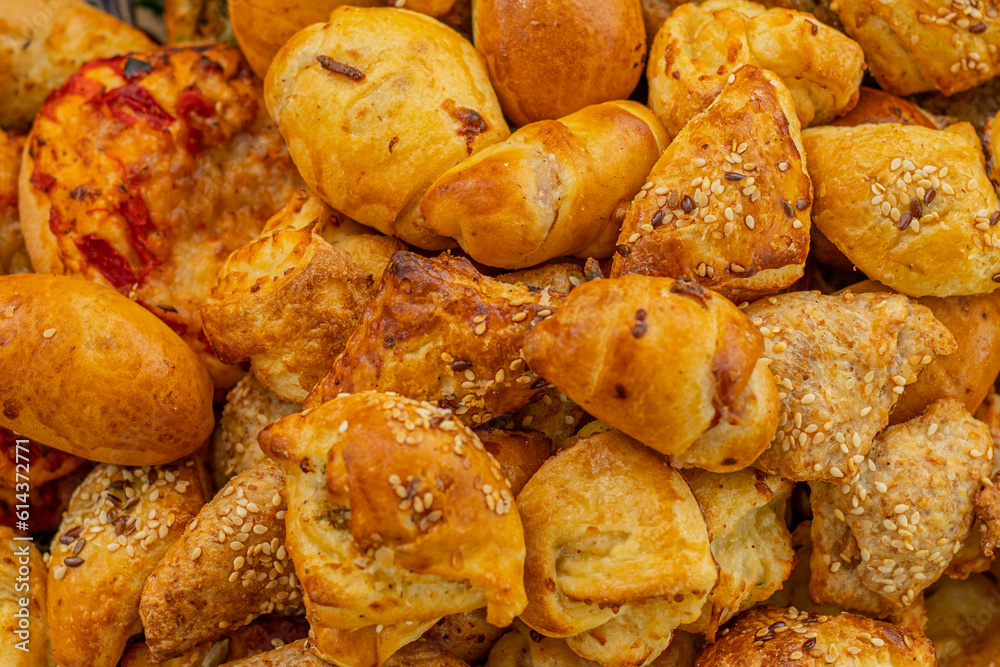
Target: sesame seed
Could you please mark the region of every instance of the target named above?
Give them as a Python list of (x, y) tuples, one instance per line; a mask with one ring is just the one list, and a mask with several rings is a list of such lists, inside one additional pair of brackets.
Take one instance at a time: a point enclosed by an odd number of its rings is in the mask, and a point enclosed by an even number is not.
[(816, 400), (816, 396), (812, 393), (808, 393), (801, 398), (801, 404), (806, 405), (810, 404)]
[(52, 338), (55, 334), (57, 329), (51, 328), (46, 330), (43, 333), (43, 338), (48, 339)]

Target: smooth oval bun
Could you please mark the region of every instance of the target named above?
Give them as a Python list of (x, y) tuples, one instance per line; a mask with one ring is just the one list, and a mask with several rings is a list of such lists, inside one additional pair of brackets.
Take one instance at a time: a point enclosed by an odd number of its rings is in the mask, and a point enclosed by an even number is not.
[(373, 7), (385, 4), (379, 0), (228, 0), (230, 21), (237, 40), (246, 59), (256, 74), (263, 80), (276, 53), (298, 31), (312, 24), (325, 22), (335, 8), (344, 5)]
[(629, 97), (643, 74), (646, 50), (646, 37), (640, 0), (540, 0), (529, 2), (518, 0), (479, 0), (472, 20), (475, 45), (485, 55), (491, 78), (505, 114), (516, 125), (565, 116), (589, 105)]
[(192, 350), (156, 316), (113, 290), (81, 278), (35, 274), (0, 276), (0, 377), (16, 380), (3, 383), (0, 393), (0, 424), (36, 441), (91, 460), (133, 466), (161, 464), (180, 458), (204, 444), (214, 428), (212, 380)]
[(419, 206), (425, 191), (439, 175), (480, 150), (510, 136), (481, 55), (458, 33), (426, 15), (393, 8), (360, 8), (343, 6), (333, 11), (329, 23), (312, 25), (296, 34), (276, 55), (265, 81), (265, 101), (288, 145), (293, 160), (310, 188), (332, 207), (359, 222), (423, 248), (444, 249), (455, 243), (425, 226)]

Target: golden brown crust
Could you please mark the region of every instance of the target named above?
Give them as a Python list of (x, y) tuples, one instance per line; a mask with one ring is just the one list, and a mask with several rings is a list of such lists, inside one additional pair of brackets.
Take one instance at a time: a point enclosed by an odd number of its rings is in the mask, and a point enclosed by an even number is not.
[(839, 126), (852, 126), (887, 122), (905, 124), (912, 124), (937, 130), (937, 125), (933, 123), (928, 114), (910, 101), (880, 90), (863, 86), (859, 90), (859, 99), (853, 109), (833, 120), (828, 124)]
[(743, 613), (716, 643), (706, 646), (698, 656), (695, 667), (763, 667), (779, 664), (800, 665), (804, 667), (822, 667), (831, 663), (851, 667), (933, 667), (937, 665), (933, 647), (924, 634), (895, 625), (846, 613), (830, 616), (809, 612), (768, 606), (755, 608)]
[(302, 639), (270, 651), (264, 652), (256, 655), (226, 663), (221, 667), (328, 667), (330, 664), (316, 656), (313, 652), (314, 644), (308, 639)]
[(486, 451), (492, 455), (499, 465), (505, 479), (509, 482), (511, 493), (516, 496), (549, 456), (553, 446), (552, 441), (543, 434), (530, 431), (515, 431), (483, 428), (476, 431)]
[(847, 493), (837, 484), (812, 483), (813, 524), (810, 592), (814, 600), (879, 616), (901, 611), (942, 574), (955, 553), (960, 550), (974, 519), (973, 504), (982, 479), (990, 472), (993, 448), (987, 427), (973, 418), (957, 400), (947, 399), (933, 404), (919, 417), (888, 429), (878, 436), (861, 471), (846, 484)]
[(877, 433), (888, 424), (890, 411), (907, 385), (912, 385), (920, 372), (935, 356), (953, 353), (956, 345), (949, 331), (935, 319), (929, 309), (897, 294), (848, 294), (823, 296), (812, 292), (796, 292), (760, 300), (749, 305), (744, 311), (764, 336), (765, 357), (773, 361), (769, 366), (780, 391), (781, 411), (779, 426), (769, 449), (755, 462), (758, 467), (797, 481), (850, 479), (862, 463)]
[(516, 131), (508, 140), (484, 150), (438, 177), (424, 196), (420, 207), (428, 226), (443, 235), (453, 237), (472, 258), (490, 266), (510, 268), (528, 267), (561, 256), (606, 258), (612, 254), (621, 221), (614, 216), (620, 204), (629, 202), (637, 192), (668, 141), (661, 124), (647, 108), (630, 100), (591, 105), (558, 120), (537, 121)]
[(973, 575), (964, 581), (942, 579), (932, 592), (928, 595), (926, 605), (928, 620), (926, 634), (934, 644), (939, 656), (939, 664), (948, 667), (991, 667), (1000, 651), (1000, 620), (995, 614), (985, 617), (984, 610), (993, 608), (1000, 594), (1000, 585), (997, 581), (994, 568), (993, 572), (982, 575)]
[(154, 661), (147, 645), (143, 642), (130, 643), (126, 648), (117, 667), (204, 667), (208, 665), (214, 665), (227, 658), (227, 648), (226, 641), (199, 645), (187, 653), (176, 658), (164, 661)]
[(273, 612), (291, 612), (301, 605), (301, 593), (285, 548), (285, 504), (280, 495), (284, 487), (284, 473), (271, 461), (265, 460), (232, 478), (212, 500), (207, 503), (150, 574), (143, 589), (139, 612), (142, 619), (147, 644), (154, 659), (161, 660), (179, 656), (206, 642), (222, 639), (231, 629), (249, 625), (257, 616)]
[[(979, 294), (994, 291), (1000, 279), (1000, 238), (989, 222), (997, 219), (998, 199), (984, 171), (982, 154), (972, 127), (964, 122), (942, 131), (913, 125), (886, 123), (853, 127), (822, 127), (802, 132), (816, 194), (812, 222), (869, 277), (909, 296), (944, 296)], [(854, 150), (843, 150), (849, 144)]]
[(0, 129), (27, 129), (47, 96), (88, 61), (130, 52), (153, 50), (157, 45), (142, 32), (78, 0), (39, 0), (29, 3), (5, 2), (0, 9)]
[(344, 392), (371, 390), (396, 392), (404, 396), (451, 406), (464, 423), (478, 425), (528, 403), (544, 384), (535, 374), (527, 370), (520, 352), (528, 329), (547, 316), (562, 302), (563, 294), (550, 290), (533, 291), (523, 285), (501, 283), (478, 273), (467, 260), (446, 254), (430, 259), (405, 251), (395, 254), (376, 293), (329, 374), (314, 389), (304, 405), (311, 408)]
[(19, 435), (4, 427), (0, 427), (0, 487), (15, 490), (19, 482), (27, 483), (29, 474), (31, 486), (36, 488), (54, 480), (58, 480), (87, 465), (86, 459), (49, 447)]
[[(730, 302), (689, 280), (629, 275), (617, 279), (592, 281), (575, 288), (554, 316), (532, 328), (524, 342), (525, 359), (533, 370), (549, 380), (591, 414), (667, 455), (681, 455), (718, 419), (737, 418), (746, 400), (745, 391), (763, 346), (758, 332)], [(755, 456), (767, 444), (759, 442)]]
[[(388, 659), (405, 646), (419, 639), (423, 632), (433, 625), (437, 619), (427, 621), (371, 626), (348, 630), (338, 629), (313, 624), (310, 630), (310, 639), (313, 644), (312, 652), (324, 660), (338, 666), (357, 667), (381, 667)], [(311, 613), (311, 602), (307, 596), (307, 614)]]
[(784, 81), (794, 99), (796, 112), (802, 126), (819, 125), (850, 109), (856, 102), (864, 68), (864, 55), (860, 47), (841, 33), (819, 22), (812, 15), (784, 8), (769, 9), (747, 0), (711, 0), (700, 5), (688, 4), (676, 9), (663, 25), (652, 45), (647, 73), (650, 83), (650, 105), (672, 136), (676, 136), (686, 122), (708, 106), (722, 90), (730, 76), (745, 65), (755, 65), (772, 71)]
[(23, 273), (33, 271), (20, 228), (18, 206), (18, 177), (24, 140), (24, 136), (0, 130), (0, 276), (4, 273)]
[(695, 620), (716, 580), (716, 567), (709, 550), (708, 534), (698, 505), (681, 475), (671, 468), (664, 458), (618, 431), (605, 431), (583, 439), (545, 463), (518, 496), (518, 506), (523, 516), (527, 554), (524, 577), (529, 602), (520, 619), (544, 636), (565, 637), (570, 648), (580, 656), (609, 665), (639, 665), (652, 660), (669, 645), (671, 632), (680, 624)]
[(505, 283), (519, 283), (535, 291), (539, 291), (547, 288), (567, 295), (572, 289), (586, 280), (582, 267), (576, 264), (564, 263), (551, 263), (528, 269), (524, 269), (507, 273), (502, 273), (495, 277), (497, 281)]
[(264, 86), (269, 112), (276, 118), (298, 168), (311, 188), (334, 208), (367, 225), (424, 248), (443, 249), (454, 243), (426, 228), (418, 207), (425, 191), (439, 175), (481, 149), (508, 138), (509, 131), (489, 81), (482, 56), (458, 34), (426, 15), (392, 8), (359, 8), (342, 6), (334, 10), (328, 23), (309, 26), (295, 35), (275, 56)]
[(8, 342), (0, 354), (0, 377), (18, 378), (18, 382), (7, 383), (0, 392), (0, 425), (36, 441), (92, 460), (141, 465), (167, 462), (194, 451), (207, 440), (213, 427), (212, 381), (194, 353), (162, 322), (131, 301), (109, 289), (81, 278), (35, 274), (0, 276), (0, 338)]
[(504, 626), (524, 607), (522, 575), (524, 546), (520, 520), (501, 470), (476, 436), (446, 411), (426, 403), (373, 392), (363, 392), (334, 399), (272, 424), (258, 436), (262, 449), (283, 468), (287, 476), (287, 545), (306, 593), (307, 613), (313, 626), (349, 630), (408, 621), (435, 622), (442, 616), (487, 606), (489, 621)]
[(481, 0), (477, 3), (473, 23), (474, 41), (485, 57), (492, 81), (506, 116), (516, 125), (563, 117), (586, 106), (629, 97), (642, 75), (646, 49), (645, 32), (639, 0), (549, 0), (527, 3), (510, 0)]
[(0, 663), (10, 667), (48, 667), (51, 661), (49, 638), (50, 631), (46, 603), (46, 567), (37, 548), (30, 541), (16, 541), (19, 535), (5, 525), (0, 528), (0, 593)]
[(57, 663), (66, 667), (112, 667), (118, 663), (129, 637), (140, 630), (139, 605), (142, 588), (148, 576), (205, 502), (208, 488), (207, 476), (196, 459), (188, 458), (166, 466), (129, 468), (105, 464), (94, 469), (75, 491), (52, 546), (48, 583), (50, 625), (59, 629), (52, 637), (53, 655)]
[(226, 660), (231, 661), (253, 656), (307, 637), (310, 628), (304, 616), (273, 613), (258, 618), (252, 623), (229, 633)]
[(413, 666), (426, 667), (469, 667), (467, 662), (435, 645), (421, 640), (417, 640), (406, 645), (392, 655), (383, 663), (384, 667), (409, 667)]
[(629, 273), (690, 278), (737, 302), (780, 291), (801, 278), (809, 245), (809, 211), (813, 197), (792, 98), (778, 76), (749, 64), (738, 71), (706, 110), (689, 121), (659, 159), (626, 215), (616, 249), (611, 277)]
[(486, 620), (485, 608), (473, 612), (450, 615), (443, 618), (422, 636), (422, 640), (428, 642), (470, 664), (483, 664), (498, 639), (509, 631), (489, 624)]
[(260, 84), (235, 47), (203, 45), (162, 49), (148, 54), (89, 63), (46, 101), (30, 134), (20, 176), (20, 207), (22, 231), (36, 271), (79, 275), (114, 288), (149, 309), (185, 339), (209, 369), (220, 392), (228, 390), (243, 375), (239, 368), (221, 364), (204, 336), (199, 308), (210, 292), (223, 258), (255, 237), (265, 219), (282, 206), (301, 183), (277, 131), (262, 105)]

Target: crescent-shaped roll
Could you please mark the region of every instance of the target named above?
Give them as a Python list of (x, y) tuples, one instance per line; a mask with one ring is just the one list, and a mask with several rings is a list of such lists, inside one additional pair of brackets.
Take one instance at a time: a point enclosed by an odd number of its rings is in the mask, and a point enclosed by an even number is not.
[(676, 137), (653, 168), (643, 189), (634, 199), (622, 225), (611, 273), (612, 277), (629, 273), (691, 278), (736, 302), (778, 292), (802, 277), (808, 252), (812, 190), (792, 98), (782, 80), (769, 71), (748, 64), (737, 72), (705, 112), (695, 116)]
[(810, 486), (813, 514), (810, 594), (814, 600), (881, 617), (900, 612), (940, 577), (961, 547), (973, 524), (975, 497), (992, 468), (993, 444), (987, 425), (974, 419), (956, 399), (946, 399), (933, 404), (920, 417), (887, 429), (877, 437), (861, 470), (854, 477), (834, 484), (814, 483)]
[(631, 201), (669, 141), (660, 123), (647, 107), (632, 101), (618, 101), (590, 106), (557, 120), (542, 120), (522, 127), (507, 140), (482, 151), (443, 174), (430, 186), (420, 206), (427, 225), (442, 235), (453, 237), (472, 258), (489, 266), (509, 268), (529, 267), (556, 257), (569, 256), (604, 258), (612, 254), (621, 220), (615, 214), (621, 203)]
[(286, 545), (306, 594), (306, 609), (311, 625), (337, 631), (407, 623), (435, 622), (442, 616), (486, 607), (490, 624), (505, 626), (524, 608), (523, 570), (524, 538), (514, 499), (499, 466), (477, 437), (447, 410), (399, 396), (368, 391), (342, 396), (272, 424), (257, 436), (262, 448), (286, 473)]
[(334, 10), (328, 23), (311, 25), (294, 35), (275, 56), (265, 81), (265, 98), (270, 112), (286, 140), (290, 154), (307, 184), (327, 203), (361, 223), (423, 248), (442, 249), (454, 244), (427, 227), (420, 212), (420, 200), (433, 181), (444, 172), (483, 148), (508, 138), (509, 131), (489, 79), (483, 56), (456, 32), (431, 17), (411, 11), (385, 7), (365, 8), (342, 6)]
[(1000, 204), (986, 173), (978, 137), (969, 123), (958, 123), (944, 130), (890, 123), (844, 127), (824, 127), (805, 130), (802, 134), (814, 187), (813, 223), (866, 275), (909, 297), (983, 294), (1000, 287)]
[(822, 23), (810, 14), (783, 8), (768, 9), (759, 4), (745, 0), (711, 0), (702, 4), (689, 3), (676, 9), (665, 21), (652, 45), (647, 70), (650, 85), (649, 104), (673, 138), (692, 117), (707, 107), (722, 90), (731, 76), (745, 65), (755, 65), (769, 70), (782, 79), (794, 98), (796, 113), (802, 126), (820, 125), (849, 110), (856, 103), (864, 69), (864, 55), (860, 46), (840, 32)]
[(702, 512), (684, 479), (664, 458), (619, 431), (611, 430), (583, 438), (545, 463), (519, 494), (516, 502), (523, 517), (526, 544), (525, 583), (529, 601), (520, 619), (544, 636), (565, 638), (574, 653), (608, 667), (649, 664), (669, 645), (674, 628), (698, 618), (702, 605), (717, 580), (716, 566), (709, 549), (709, 538)]
[[(590, 281), (575, 288), (555, 315), (536, 325), (524, 339), (524, 357), (532, 370), (548, 380), (590, 414), (664, 454), (682, 456), (706, 430), (724, 420), (733, 425), (749, 417), (765, 419), (769, 417), (746, 409), (746, 391), (763, 349), (763, 339), (744, 314), (724, 298), (687, 279), (627, 275), (620, 278)], [(746, 440), (746, 450), (737, 457), (748, 464), (768, 446), (763, 438)], [(766, 366), (757, 371), (766, 377), (755, 387), (760, 391), (777, 393)]]

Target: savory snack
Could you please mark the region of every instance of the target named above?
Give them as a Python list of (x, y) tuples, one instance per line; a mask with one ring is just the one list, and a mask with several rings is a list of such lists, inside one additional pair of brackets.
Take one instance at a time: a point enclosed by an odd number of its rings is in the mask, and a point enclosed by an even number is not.
[(560, 119), (534, 122), (516, 131), (508, 140), (485, 149), (441, 175), (429, 188), (420, 206), (427, 225), (441, 235), (453, 237), (472, 258), (487, 265), (508, 268), (526, 267), (567, 255), (602, 258), (611, 257), (622, 219), (615, 213), (637, 193), (668, 142), (661, 124), (646, 107), (629, 100), (589, 106)]
[(695, 667), (767, 667), (778, 664), (824, 665), (831, 664), (860, 667), (936, 667), (934, 647), (923, 634), (900, 626), (847, 613), (830, 616), (788, 608), (765, 606), (743, 612), (718, 641), (705, 647), (698, 656)]
[(863, 47), (868, 66), (882, 89), (897, 95), (906, 95), (936, 89), (947, 95), (971, 88), (999, 74), (995, 53), (999, 43), (1000, 24), (995, 7), (968, 3), (956, 5), (953, 12), (951, 4), (905, 0), (884, 3), (867, 0), (839, 0), (830, 7), (837, 13), (844, 30)]
[(46, 568), (37, 547), (30, 541), (17, 542), (17, 534), (10, 528), (0, 525), (0, 605), (0, 662), (7, 667), (48, 667), (51, 650), (49, 640), (50, 631), (46, 603)]
[(365, 391), (336, 398), (273, 423), (258, 436), (262, 448), (286, 473), (286, 545), (305, 593), (306, 612), (322, 654), (326, 654), (324, 635), (363, 631), (376, 635), (375, 626), (401, 625), (423, 632), (419, 625), (432, 624), (445, 615), (487, 607), (487, 621), (503, 627), (524, 609), (523, 567), (524, 537), (513, 497), (496, 461), (486, 452), (477, 436), (446, 410), (401, 396)]
[[(524, 340), (524, 358), (532, 370), (548, 380), (595, 417), (664, 454), (681, 457), (708, 428), (723, 420), (736, 424), (750, 418), (768, 421), (776, 428), (775, 413), (761, 414), (761, 410), (748, 410), (746, 390), (753, 374), (771, 375), (765, 364), (758, 364), (764, 341), (747, 318), (730, 302), (689, 280), (627, 275), (617, 279), (592, 281), (575, 288), (555, 315), (532, 328)], [(748, 465), (767, 445), (766, 441), (746, 439), (741, 457)], [(769, 377), (753, 384), (760, 390), (778, 393)], [(759, 404), (777, 407), (774, 402), (758, 399)]]
[(88, 464), (87, 460), (60, 450), (48, 447), (18, 434), (4, 427), (0, 427), (0, 489), (13, 490), (17, 488), (18, 483), (26, 484), (30, 480), (31, 487), (37, 487), (61, 478)]
[(504, 477), (509, 484), (511, 493), (516, 496), (528, 481), (549, 457), (553, 447), (552, 441), (543, 434), (531, 431), (521, 431), (481, 428), (475, 431), (485, 449), (496, 460)]
[(774, 293), (790, 286), (802, 276), (809, 247), (810, 213), (812, 192), (792, 98), (782, 81), (771, 72), (748, 64), (738, 71), (704, 112), (695, 116), (676, 136), (652, 170), (643, 188), (633, 201), (622, 226), (611, 273), (612, 277), (630, 273), (690, 278), (737, 302)]
[(931, 115), (912, 102), (908, 100), (877, 89), (861, 86), (857, 103), (851, 110), (828, 123), (837, 126), (851, 126), (886, 122), (917, 125), (933, 129), (939, 129)]
[(209, 438), (214, 423), (211, 379), (193, 352), (168, 326), (138, 305), (110, 289), (81, 278), (35, 274), (0, 276), (0, 338), (7, 342), (0, 349), (0, 377), (18, 379), (0, 388), (0, 425), (38, 442), (91, 460), (129, 465), (148, 465), (168, 462), (195, 451)]
[(276, 119), (297, 167), (311, 188), (328, 204), (359, 222), (423, 248), (442, 249), (454, 244), (427, 227), (420, 212), (420, 201), (429, 186), (441, 174), (478, 151), (509, 137), (509, 131), (490, 83), (482, 56), (460, 35), (426, 15), (390, 8), (361, 8), (342, 6), (333, 11), (329, 23), (310, 26), (297, 33), (277, 54), (265, 80), (265, 96), (269, 112)]
[(671, 137), (676, 136), (686, 122), (706, 108), (722, 90), (731, 76), (745, 65), (756, 65), (771, 71), (783, 80), (790, 91), (801, 126), (822, 125), (852, 108), (856, 102), (864, 68), (864, 53), (855, 42), (806, 13), (784, 8), (768, 9), (759, 4), (745, 0), (711, 0), (699, 5), (691, 3), (679, 7), (667, 18), (651, 47), (648, 68), (650, 106), (663, 123)]
[(921, 371), (936, 357), (952, 353), (957, 345), (948, 330), (934, 318), (930, 310), (901, 295), (881, 293), (826, 295), (810, 292), (797, 292), (759, 300), (743, 310), (764, 335), (764, 354), (780, 391), (780, 422), (772, 443), (754, 465), (796, 481), (822, 480), (837, 484), (850, 479), (860, 469), (876, 435), (888, 425), (890, 412), (907, 386), (913, 384)]
[(419, 641), (425, 641), (441, 649), (470, 664), (482, 664), (499, 638), (508, 632), (508, 628), (497, 628), (486, 621), (485, 608), (474, 612), (450, 615), (443, 618), (423, 635)]
[(550, 290), (533, 291), (519, 283), (502, 283), (478, 273), (467, 260), (446, 254), (430, 259), (408, 252), (399, 252), (393, 258), (376, 293), (328, 376), (317, 384), (303, 406), (309, 409), (344, 392), (375, 390), (449, 406), (464, 423), (478, 426), (497, 416), (528, 404), (545, 383), (526, 367), (521, 351), (529, 328), (550, 315), (564, 299), (562, 293)]
[(222, 667), (326, 667), (330, 664), (316, 656), (313, 650), (316, 644), (308, 639), (302, 639), (269, 651), (234, 661), (225, 663)]
[(302, 606), (302, 596), (285, 545), (285, 515), (287, 507), (281, 496), (286, 476), (272, 461), (264, 460), (233, 478), (203, 507), (149, 575), (143, 588), (139, 611), (151, 656), (157, 661), (179, 657), (201, 644), (222, 639), (232, 630), (248, 625), (261, 615), (276, 612), (290, 612)]
[[(169, 44), (206, 41), (233, 42), (234, 38), (226, 0), (163, 0), (163, 19)], [(241, 6), (239, 14), (246, 10)]]
[(1000, 596), (1000, 585), (996, 577), (997, 567), (992, 572), (972, 575), (962, 580), (942, 578), (927, 596), (926, 605), (927, 623), (926, 634), (933, 643), (939, 658), (939, 665), (951, 667), (987, 667), (1000, 652), (1000, 617), (993, 613), (983, 614), (985, 610), (995, 608), (996, 601)]
[(119, 662), (117, 667), (200, 667), (219, 664), (227, 659), (227, 640), (200, 645), (187, 653), (174, 659), (163, 661), (154, 661), (148, 647), (145, 642), (133, 642), (128, 644)]
[(21, 226), (34, 268), (39, 272), (79, 275), (115, 288), (158, 316), (187, 341), (207, 367), (221, 396), (243, 375), (240, 368), (221, 364), (204, 335), (198, 310), (210, 292), (225, 256), (253, 239), (265, 221), (302, 185), (277, 131), (262, 105), (260, 84), (235, 47), (204, 45), (168, 48), (150, 53), (91, 62), (46, 101), (28, 138), (20, 179)]
[(668, 647), (674, 628), (697, 619), (705, 600), (718, 578), (709, 546), (709, 538), (700, 508), (683, 478), (660, 455), (614, 429), (586, 437), (546, 462), (517, 497), (517, 505), (523, 517), (527, 553), (524, 580), (529, 602), (520, 619), (543, 636), (564, 638), (572, 652), (608, 667), (647, 664)]
[[(802, 131), (814, 186), (813, 222), (865, 275), (911, 297), (982, 294), (995, 290), (1000, 280), (1000, 239), (993, 227), (1000, 218), (997, 196), (985, 172), (978, 139), (970, 125), (961, 122), (942, 131), (890, 122), (849, 127), (822, 127)], [(844, 151), (846, 145), (856, 149)]]
[(731, 474), (719, 474), (696, 470), (683, 471), (683, 476), (704, 514), (713, 558), (718, 565), (718, 581), (708, 597), (698, 619), (684, 626), (685, 631), (706, 634), (709, 641), (714, 641), (719, 627), (738, 613), (768, 598), (781, 587), (791, 573), (795, 557), (792, 547), (792, 539), (784, 522), (785, 501), (789, 498), (794, 484), (776, 475), (768, 475), (757, 470), (746, 469)]
[(20, 227), (18, 207), (18, 180), (24, 139), (22, 135), (5, 132), (0, 128), (0, 275), (7, 273), (23, 273), (32, 271), (31, 261), (26, 249)]
[(506, 116), (517, 126), (542, 120), (560, 118), (590, 105), (629, 97), (642, 76), (647, 47), (640, 0), (548, 0), (526, 3), (515, 0), (478, 0), (473, 20), (475, 46), (484, 54), (490, 77)]
[(62, 85), (67, 78), (88, 61), (133, 52), (143, 52), (155, 49), (157, 45), (140, 30), (120, 21), (80, 0), (34, 0), (30, 2), (3, 2), (0, 8), (0, 128), (10, 130), (26, 130), (48, 95)]
[(195, 458), (184, 458), (171, 465), (135, 468), (105, 464), (94, 469), (75, 491), (52, 546), (47, 583), (50, 626), (59, 630), (52, 634), (52, 654), (56, 662), (65, 667), (114, 667), (123, 653), (128, 638), (142, 630), (139, 614), (140, 597), (144, 583), (157, 564), (195, 516), (210, 494), (207, 475)]
[(878, 436), (857, 475), (835, 483), (812, 483), (811, 499), (814, 516), (811, 533), (814, 550), (812, 554), (810, 592), (814, 600), (881, 617), (901, 611), (941, 575), (961, 546), (973, 524), (973, 503), (984, 478), (991, 472), (993, 454), (992, 441), (986, 425), (974, 419), (954, 398), (935, 402), (919, 417), (886, 430)]

